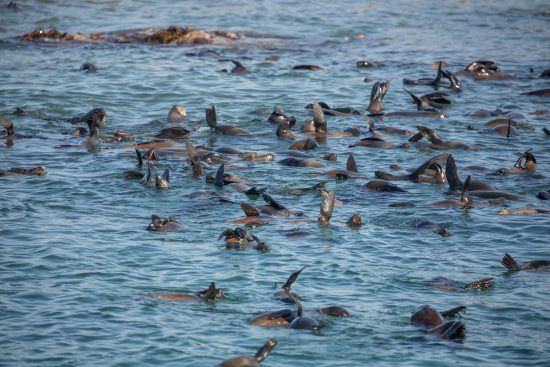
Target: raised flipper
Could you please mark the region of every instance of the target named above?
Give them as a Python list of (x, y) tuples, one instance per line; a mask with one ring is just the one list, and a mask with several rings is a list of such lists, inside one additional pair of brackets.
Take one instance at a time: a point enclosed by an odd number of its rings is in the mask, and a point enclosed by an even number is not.
[(262, 196), (263, 200), (270, 206), (276, 209), (277, 210), (285, 210), (286, 208), (273, 199), (270, 195), (264, 192), (263, 191)]
[(442, 67), (442, 62), (439, 62), (438, 64), (438, 68), (437, 75), (432, 84), (435, 90), (439, 90), (441, 79), (442, 74), (443, 76)]
[(418, 133), (414, 135), (410, 138), (407, 140), (410, 142), (417, 142), (424, 138), (424, 134), (421, 132)]
[(205, 109), (206, 119), (208, 126), (212, 129), (216, 129), (217, 125), (217, 121), (216, 110), (214, 105), (213, 104), (211, 108), (207, 108)]
[(446, 168), (445, 166), (447, 180), (449, 184), (449, 188), (451, 191), (456, 190), (461, 190), (463, 185), (458, 175), (457, 171), (457, 167), (454, 159), (452, 155), (449, 155), (446, 162)]
[(261, 347), (255, 355), (254, 357), (258, 363), (264, 360), (270, 353), (277, 344), (277, 340), (275, 338), (271, 338)]
[(358, 168), (355, 160), (352, 154), (350, 154), (347, 160), (346, 164), (346, 168), (349, 172), (350, 171), (358, 173)]
[(461, 202), (463, 202), (467, 204), (471, 204), (472, 200), (470, 194), (469, 189), (471, 181), (471, 177), (472, 176), (468, 175), (463, 185), (461, 195)]
[(266, 188), (257, 189), (256, 187), (252, 187), (252, 188), (245, 192), (245, 195), (252, 197), (257, 197), (267, 190)]
[(136, 147), (135, 150), (138, 161), (138, 165), (140, 168), (143, 164), (142, 154), (140, 152)]
[(247, 218), (248, 217), (255, 217), (260, 215), (260, 213), (256, 208), (249, 204), (244, 202), (241, 203), (241, 208), (244, 212)]
[(483, 278), (485, 279), (478, 280), (470, 283), (464, 286), (463, 288), (468, 290), (472, 289), (475, 290), (481, 290), (491, 288), (493, 287), (495, 283), (493, 279), (494, 278)]
[(169, 169), (165, 169), (165, 171), (163, 173), (162, 177), (165, 181), (170, 182), (169, 175)]
[(327, 131), (327, 124), (323, 110), (319, 104), (317, 103), (313, 103), (312, 105), (313, 117), (315, 132), (324, 133)]
[(214, 281), (213, 283), (212, 281), (208, 289), (202, 295), (202, 297), (205, 301), (210, 302), (214, 301), (216, 299), (217, 291)]
[(460, 312), (464, 312), (466, 310), (466, 306), (459, 306), (439, 313), (445, 318), (448, 317), (453, 317), (460, 313)]
[(410, 180), (414, 182), (418, 182), (420, 177), (425, 171), (432, 163), (430, 160), (428, 160), (420, 166), (413, 172), (409, 175)]
[(221, 164), (217, 172), (215, 180), (215, 186), (218, 187), (223, 187), (224, 183), (224, 164)]
[(326, 225), (330, 223), (329, 222), (333, 212), (335, 198), (334, 191), (326, 192), (326, 190), (323, 194), (323, 200), (320, 209), (320, 214), (318, 218), (318, 223)]
[(288, 290), (289, 290), (291, 286), (297, 279), (300, 274), (306, 267), (304, 267), (298, 271), (291, 274), (284, 285), (282, 287), (283, 289)]
[(422, 108), (422, 100), (417, 96), (411, 92), (404, 88), (403, 89), (404, 91), (410, 95), (413, 101), (417, 106), (417, 110), (421, 110)]
[(504, 266), (510, 271), (519, 271), (523, 269), (521, 267), (510, 254), (506, 253), (505, 252), (505, 256), (502, 258), (501, 263)]
[(442, 75), (446, 77), (449, 81), (450, 83), (449, 88), (455, 90), (459, 91), (462, 87), (461, 82), (457, 79), (455, 75), (449, 71), (444, 70), (443, 72), (442, 70)]

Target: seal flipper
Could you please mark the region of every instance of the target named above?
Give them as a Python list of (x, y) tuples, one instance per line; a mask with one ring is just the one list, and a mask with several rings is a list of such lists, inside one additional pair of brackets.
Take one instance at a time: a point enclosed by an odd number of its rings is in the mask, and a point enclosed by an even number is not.
[(493, 287), (495, 283), (493, 279), (494, 278), (483, 278), (485, 279), (478, 280), (465, 285), (463, 288), (467, 290), (471, 289), (478, 290), (486, 289), (491, 288)]
[(421, 132), (418, 133), (414, 135), (410, 138), (407, 140), (410, 142), (417, 142), (424, 138), (424, 134)]
[(353, 172), (358, 173), (358, 170), (356, 162), (352, 154), (350, 154), (347, 160), (346, 165), (346, 169), (349, 171)]
[(207, 302), (211, 302), (215, 300), (216, 299), (217, 291), (214, 281), (213, 283), (212, 281), (208, 289), (201, 295), (203, 299)]
[(241, 208), (244, 212), (247, 218), (248, 217), (255, 217), (260, 216), (260, 214), (258, 210), (250, 204), (243, 202), (239, 205), (241, 205)]
[(265, 202), (270, 206), (276, 209), (277, 210), (285, 210), (286, 208), (273, 199), (270, 195), (264, 192), (262, 192), (262, 197)]
[(218, 187), (223, 187), (224, 183), (224, 164), (221, 164), (217, 172), (215, 180), (215, 186)]
[(315, 130), (315, 132), (324, 133), (326, 133), (327, 129), (327, 124), (323, 110), (319, 103), (313, 103), (312, 106), (313, 118)]
[(459, 306), (439, 313), (445, 318), (448, 317), (453, 317), (460, 313), (460, 312), (464, 312), (466, 310), (466, 306)]
[(143, 164), (143, 161), (141, 152), (136, 148), (135, 149), (136, 154), (138, 161), (138, 165), (140, 168)]
[(472, 200), (470, 194), (469, 189), (471, 181), (471, 177), (469, 174), (463, 185), (461, 195), (461, 202), (463, 202), (466, 204), (471, 204)]
[(300, 274), (306, 267), (304, 267), (298, 271), (291, 274), (284, 285), (282, 287), (283, 289), (288, 290), (289, 290), (291, 286), (297, 279)]
[(519, 271), (523, 269), (521, 267), (511, 255), (507, 253), (504, 254), (506, 255), (502, 258), (501, 263), (504, 266), (510, 271)]
[(169, 169), (167, 169), (169, 168), (165, 169), (164, 174), (163, 172), (162, 179), (163, 179), (167, 182), (170, 182), (169, 175)]
[(277, 344), (277, 340), (275, 338), (271, 338), (261, 347), (255, 355), (254, 357), (258, 363), (264, 360), (270, 353)]
[(211, 129), (215, 130), (217, 126), (217, 121), (216, 110), (214, 105), (213, 104), (211, 108), (207, 108), (205, 109), (206, 119), (208, 125)]
[(404, 91), (410, 95), (413, 101), (417, 106), (417, 110), (421, 110), (422, 108), (422, 100), (417, 96), (411, 92), (404, 88), (403, 89)]
[(419, 178), (432, 163), (430, 160), (428, 160), (420, 166), (413, 172), (409, 175), (410, 180), (414, 182), (418, 182)]
[(333, 212), (335, 198), (334, 191), (327, 192), (322, 192), (324, 197), (320, 209), (320, 214), (318, 218), (318, 223), (325, 225), (329, 224), (329, 222)]
[(447, 158), (445, 170), (446, 170), (446, 175), (450, 190), (461, 190), (463, 185), (458, 175), (457, 171), (457, 167), (455, 163), (454, 157), (450, 154)]

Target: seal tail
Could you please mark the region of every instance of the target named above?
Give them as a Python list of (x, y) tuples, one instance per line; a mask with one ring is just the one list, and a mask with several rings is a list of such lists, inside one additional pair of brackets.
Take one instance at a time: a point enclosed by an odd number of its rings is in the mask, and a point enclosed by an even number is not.
[(448, 317), (453, 317), (460, 313), (460, 312), (464, 312), (466, 310), (466, 306), (459, 306), (439, 313), (445, 318)]
[(502, 258), (501, 263), (504, 266), (510, 271), (519, 271), (523, 269), (521, 267), (511, 255), (507, 253), (504, 254), (506, 255)]
[(478, 280), (470, 283), (464, 286), (464, 289), (468, 290), (472, 289), (475, 290), (481, 290), (491, 288), (493, 287), (495, 283), (493, 279), (494, 278), (483, 278), (485, 279)]
[(417, 96), (411, 92), (404, 88), (403, 89), (404, 91), (409, 94), (413, 101), (417, 106), (417, 110), (421, 110), (422, 102), (422, 100)]
[(358, 168), (355, 160), (352, 154), (350, 152), (350, 156), (349, 154), (346, 164), (346, 169), (353, 172), (358, 173)]
[(256, 217), (260, 215), (259, 211), (256, 208), (249, 204), (244, 202), (243, 202), (239, 205), (241, 205), (241, 208), (247, 217)]
[(284, 285), (282, 287), (283, 289), (288, 290), (290, 289), (292, 284), (295, 283), (295, 282), (300, 274), (306, 267), (304, 267), (298, 271), (291, 274)]
[(215, 186), (218, 187), (223, 187), (224, 183), (224, 171), (225, 167), (224, 164), (221, 164), (217, 172), (215, 180)]
[(141, 167), (143, 165), (143, 161), (141, 152), (140, 152), (136, 147), (135, 150), (138, 162), (138, 166)]
[(217, 121), (216, 110), (214, 105), (213, 104), (211, 108), (207, 108), (205, 109), (206, 119), (208, 126), (212, 129), (216, 129), (217, 125)]
[(446, 175), (450, 190), (461, 190), (463, 185), (458, 175), (457, 171), (457, 167), (453, 156), (449, 155), (447, 158), (445, 170), (446, 171)]
[(334, 207), (335, 196), (334, 195), (334, 191), (329, 191), (331, 192), (326, 192), (323, 194), (324, 196), (320, 209), (320, 214), (318, 218), (318, 223), (325, 225), (329, 224), (330, 219), (332, 215)]
[(254, 357), (258, 363), (262, 361), (267, 357), (277, 344), (277, 340), (275, 338), (271, 338), (261, 347), (255, 355)]
[(463, 185), (461, 195), (461, 201), (467, 203), (467, 204), (471, 203), (472, 200), (470, 194), (469, 189), (471, 181), (471, 177), (472, 176), (468, 175)]
[(327, 131), (327, 124), (326, 120), (325, 115), (322, 108), (319, 103), (316, 102), (312, 104), (313, 118), (315, 130), (315, 132), (319, 132), (323, 133)]

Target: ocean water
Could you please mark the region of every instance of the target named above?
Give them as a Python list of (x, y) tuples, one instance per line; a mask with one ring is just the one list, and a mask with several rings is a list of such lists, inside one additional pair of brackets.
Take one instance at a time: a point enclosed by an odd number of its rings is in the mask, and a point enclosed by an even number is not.
[[(48, 175), (0, 177), (0, 364), (7, 366), (210, 366), (236, 355), (252, 355), (271, 336), (280, 342), (262, 366), (367, 366), (374, 365), (463, 366), (548, 365), (550, 334), (549, 272), (506, 273), (499, 261), (506, 251), (521, 261), (550, 258), (549, 215), (503, 216), (496, 213), (502, 208), (549, 208), (535, 195), (549, 188), (550, 146), (542, 128), (549, 127), (549, 117), (528, 114), (538, 109), (550, 109), (548, 97), (525, 96), (519, 93), (549, 87), (549, 80), (537, 77), (550, 66), (550, 5), (545, 1), (461, 1), (309, 2), (271, 1), (19, 1), (19, 10), (0, 9), (0, 116), (12, 119), (16, 132), (33, 138), (16, 139), (11, 147), (0, 140), (0, 170), (44, 164)], [(480, 150), (435, 150), (412, 146), (408, 149), (347, 148), (359, 137), (329, 138), (310, 154), (327, 168), (298, 168), (279, 165), (292, 141), (275, 137), (275, 126), (266, 120), (275, 105), (296, 116), (300, 124), (311, 116), (304, 106), (314, 101), (366, 109), (373, 82), (388, 79), (391, 87), (384, 100), (385, 111), (415, 110), (402, 88), (402, 78), (434, 77), (433, 61), (446, 60), (454, 72), (479, 59), (493, 59), (512, 79), (479, 81), (462, 76), (463, 92), (450, 94), (453, 101), (445, 119), (406, 118), (384, 119), (383, 124), (415, 131), (417, 124), (434, 128), (442, 138), (478, 146)], [(81, 145), (85, 138), (67, 135), (75, 126), (39, 117), (71, 117), (100, 106), (109, 115), (102, 132), (109, 135), (120, 129), (137, 134), (154, 134), (166, 125), (166, 115), (173, 104), (184, 104), (188, 115), (185, 123), (195, 144), (276, 154), (273, 163), (248, 163), (229, 156), (228, 171), (246, 179), (249, 186), (265, 187), (288, 209), (304, 211), (305, 222), (281, 218), (249, 231), (270, 245), (270, 252), (227, 250), (217, 235), (243, 215), (239, 202), (261, 203), (229, 188), (217, 191), (203, 179), (191, 178), (181, 143), (162, 155), (153, 172), (171, 169), (171, 189), (160, 191), (123, 178), (123, 172), (137, 167), (132, 143)], [(426, 205), (446, 198), (447, 186), (398, 182), (408, 193), (383, 195), (361, 189), (377, 170), (389, 171), (390, 163), (413, 169), (435, 154), (452, 152), (463, 180), (467, 174), (524, 198), (497, 206), (475, 205), (471, 208), (433, 208)], [(232, 31), (245, 36), (230, 46), (173, 46), (101, 43), (95, 44), (27, 43), (15, 38), (39, 27), (86, 33), (172, 26)], [(306, 308), (340, 305), (352, 313), (350, 318), (330, 319), (319, 335), (287, 329), (264, 329), (246, 324), (256, 313), (288, 307), (273, 298), (274, 286), (283, 284), (289, 274), (307, 265), (294, 286)], [(460, 318), (468, 330), (463, 343), (440, 340), (409, 324), (410, 315), (424, 303), (442, 310), (465, 304), (467, 310)], [(469, 117), (470, 112), (507, 105), (526, 116), (518, 121), (529, 123), (508, 141), (482, 125), (488, 120)], [(299, 197), (275, 193), (278, 187), (308, 187), (323, 180), (344, 204), (335, 208), (329, 227), (316, 224), (321, 198), (313, 192)], [(191, 292), (207, 288), (212, 280), (225, 291), (226, 299), (211, 304), (164, 301), (146, 297), (150, 293)], [(427, 287), (426, 280), (442, 275), (464, 284), (487, 276), (496, 279), (494, 290), (451, 292)], [(247, 138), (211, 134), (204, 119), (204, 108), (216, 104), (219, 121), (252, 131)], [(511, 166), (526, 149), (533, 149), (538, 165), (536, 174), (494, 176), (490, 172)], [(211, 58), (188, 55), (208, 48), (217, 50), (223, 58), (239, 59), (252, 73), (233, 76), (220, 71), (232, 65)], [(178, 217), (183, 229), (173, 233), (146, 232), (151, 214)], [(359, 178), (336, 181), (321, 174), (330, 169), (344, 168), (348, 152), (353, 152), (359, 168)], [(445, 223), (452, 236), (444, 239), (431, 231), (414, 229), (409, 222), (419, 217)], [(358, 116), (328, 117), (329, 129), (340, 131), (365, 122)], [(357, 211), (365, 224), (353, 230), (344, 223)], [(383, 64), (376, 68), (357, 69), (355, 62), (366, 58)], [(315, 72), (291, 70), (297, 64), (317, 64), (325, 69)], [(94, 74), (78, 71), (83, 62), (94, 62), (101, 69)], [(390, 208), (394, 201), (414, 201), (415, 207)], [(322, 160), (328, 151), (338, 154), (337, 163)], [(27, 116), (10, 115), (17, 106), (29, 111)], [(407, 137), (387, 135), (396, 145), (406, 141)], [(410, 87), (419, 94), (432, 91), (429, 86)], [(199, 190), (216, 193), (195, 198), (188, 195)], [(472, 165), (487, 167), (486, 173), (465, 169)], [(213, 174), (219, 166), (214, 164), (206, 170)], [(76, 147), (54, 149), (62, 143)]]

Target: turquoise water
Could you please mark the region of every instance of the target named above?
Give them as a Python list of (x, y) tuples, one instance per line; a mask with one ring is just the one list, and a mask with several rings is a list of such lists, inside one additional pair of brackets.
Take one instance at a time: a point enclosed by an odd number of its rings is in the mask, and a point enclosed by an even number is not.
[[(479, 146), (479, 151), (451, 150), (461, 174), (487, 181), (500, 190), (524, 196), (522, 201), (504, 203), (506, 208), (549, 208), (534, 195), (549, 188), (549, 143), (541, 129), (549, 125), (548, 115), (536, 117), (528, 113), (550, 107), (548, 97), (520, 96), (520, 92), (548, 87), (548, 80), (537, 76), (549, 66), (549, 6), (546, 1), (442, 2), (268, 2), (174, 2), (158, 1), (21, 2), (19, 11), (0, 10), (0, 116), (12, 119), (17, 133), (35, 137), (15, 140), (13, 146), (0, 145), (0, 169), (45, 165), (48, 176), (3, 176), (0, 181), (1, 220), (0, 225), (0, 364), (8, 366), (108, 366), (138, 365), (209, 366), (236, 355), (252, 355), (271, 336), (280, 341), (263, 366), (468, 365), (548, 365), (550, 334), (548, 273), (521, 272), (508, 276), (499, 261), (506, 251), (520, 261), (550, 259), (548, 215), (498, 216), (501, 206), (475, 206), (471, 209), (426, 207), (429, 203), (445, 199), (446, 186), (398, 182), (409, 193), (397, 195), (370, 193), (360, 189), (379, 170), (389, 171), (390, 164), (414, 168), (441, 151), (412, 147), (408, 149), (347, 148), (358, 137), (330, 138), (311, 154), (328, 168), (297, 168), (278, 165), (291, 141), (275, 138), (275, 127), (266, 120), (276, 104), (302, 122), (311, 116), (303, 107), (313, 101), (366, 109), (373, 81), (390, 80), (390, 89), (384, 100), (385, 111), (413, 110), (400, 81), (436, 75), (430, 64), (443, 58), (455, 72), (476, 59), (494, 59), (514, 79), (477, 81), (461, 76), (465, 91), (450, 95), (454, 103), (445, 119), (387, 119), (386, 124), (411, 130), (420, 124), (432, 127), (444, 138)], [(83, 146), (54, 150), (58, 144), (80, 144), (85, 139), (66, 135), (74, 126), (38, 119), (40, 115), (71, 117), (102, 106), (109, 116), (101, 132), (108, 134), (120, 129), (137, 134), (159, 132), (172, 104), (185, 104), (192, 141), (202, 145), (276, 154), (272, 163), (229, 163), (227, 168), (256, 187), (305, 187), (324, 180), (344, 204), (335, 208), (330, 226), (279, 219), (250, 231), (270, 245), (271, 252), (229, 251), (217, 235), (243, 215), (238, 203), (253, 200), (229, 188), (209, 197), (188, 198), (193, 191), (213, 191), (214, 187), (190, 176), (184, 156), (163, 155), (156, 170), (171, 170), (171, 189), (162, 192), (122, 178), (123, 171), (137, 168), (131, 143), (101, 145), (105, 150)], [(248, 41), (230, 46), (159, 46), (151, 45), (23, 43), (14, 38), (38, 27), (55, 27), (64, 32), (104, 32), (151, 27), (166, 27), (172, 24), (245, 33)], [(287, 329), (264, 329), (246, 324), (257, 313), (286, 307), (272, 297), (274, 283), (282, 284), (291, 273), (307, 265), (294, 287), (307, 308), (340, 304), (352, 313), (349, 319), (331, 319), (319, 336)], [(468, 308), (461, 318), (468, 331), (464, 343), (455, 343), (430, 337), (408, 322), (413, 311), (425, 303), (442, 310), (465, 304)], [(471, 111), (513, 103), (530, 127), (518, 127), (518, 136), (508, 141), (482, 126), (487, 120), (468, 117)], [(213, 280), (228, 296), (215, 304), (162, 301), (145, 297), (149, 293), (188, 292), (206, 288)], [(539, 166), (535, 175), (496, 176), (464, 169), (471, 165), (483, 165), (491, 171), (512, 166), (520, 153), (532, 147)], [(463, 283), (490, 276), (496, 279), (493, 291), (448, 292), (427, 287), (424, 282), (440, 274)], [(214, 135), (205, 127), (204, 108), (215, 103), (219, 120), (254, 132), (249, 138)], [(273, 193), (274, 197), (290, 209), (304, 211), (306, 219), (316, 220), (321, 199), (313, 193), (298, 197)], [(252, 73), (240, 77), (219, 72), (229, 64), (186, 54), (213, 47), (225, 57), (241, 60)], [(358, 162), (360, 178), (339, 182), (320, 175), (324, 171), (343, 167), (350, 150)], [(184, 226), (176, 233), (152, 233), (144, 230), (153, 214), (178, 217)], [(419, 216), (448, 224), (449, 238), (413, 228), (409, 223)], [(329, 128), (340, 131), (364, 122), (358, 117), (328, 117)], [(363, 215), (364, 225), (356, 231), (344, 224), (355, 211)], [(365, 58), (383, 63), (379, 68), (357, 69), (354, 63)], [(326, 70), (314, 72), (290, 70), (297, 64), (318, 64)], [(101, 68), (96, 74), (78, 71), (83, 62), (94, 62)], [(389, 208), (392, 201), (413, 201), (416, 207)], [(327, 151), (338, 154), (337, 163), (322, 160)], [(19, 106), (32, 113), (26, 116), (10, 115)], [(308, 233), (299, 237), (287, 235), (295, 228)], [(407, 138), (389, 135), (387, 139), (400, 144)], [(428, 87), (413, 87), (419, 93), (431, 91)], [(265, 61), (275, 54), (279, 61)]]

